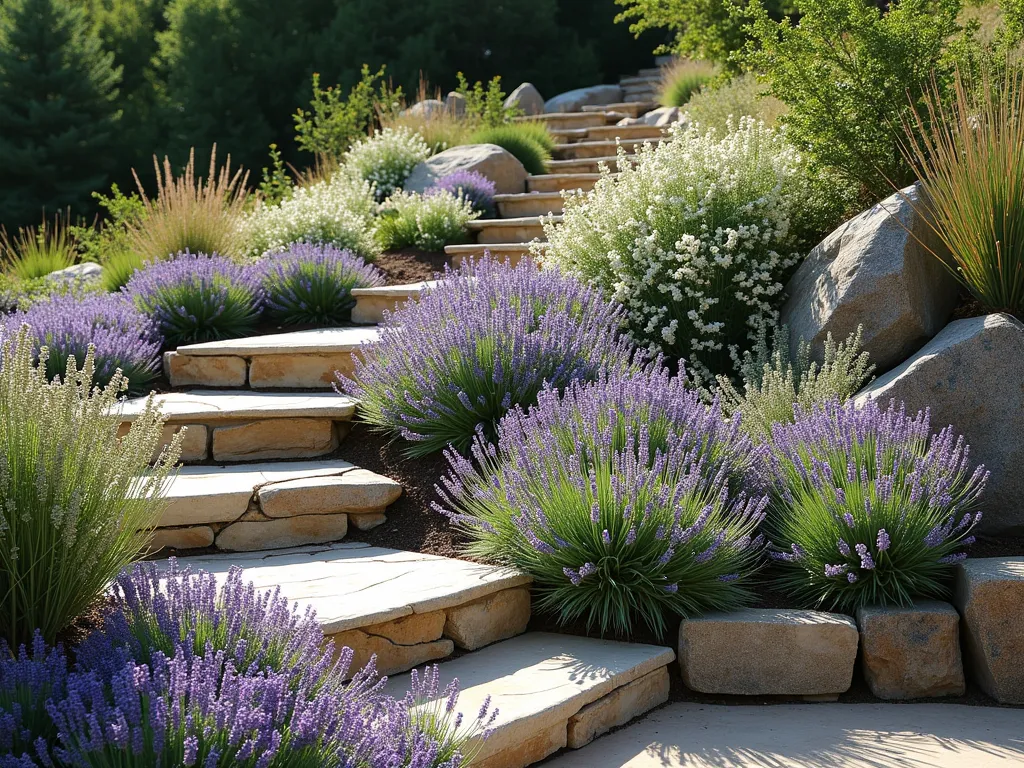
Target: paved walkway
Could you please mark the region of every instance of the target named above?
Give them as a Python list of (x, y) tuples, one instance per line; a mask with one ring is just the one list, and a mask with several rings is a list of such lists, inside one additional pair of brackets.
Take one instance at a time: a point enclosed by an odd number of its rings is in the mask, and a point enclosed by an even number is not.
[(580, 750), (562, 754), (543, 764), (547, 768), (976, 768), (1024, 766), (1024, 710), (1016, 709), (935, 704), (848, 704), (725, 706), (679, 703), (667, 707)]

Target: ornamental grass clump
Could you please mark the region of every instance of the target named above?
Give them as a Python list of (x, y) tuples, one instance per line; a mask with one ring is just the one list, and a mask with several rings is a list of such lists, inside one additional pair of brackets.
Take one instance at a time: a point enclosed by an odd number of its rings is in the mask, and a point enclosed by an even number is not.
[(154, 322), (123, 296), (106, 294), (92, 295), (81, 298), (70, 295), (56, 295), (8, 318), (7, 327), (13, 329), (22, 324), (28, 325), (37, 351), (45, 346), (48, 351), (45, 361), (46, 376), (51, 380), (63, 375), (67, 369), (68, 361), (73, 358), (79, 368), (84, 366), (86, 356), (92, 349), (94, 370), (93, 383), (101, 387), (108, 385), (119, 371), (126, 378), (129, 394), (145, 394), (150, 384), (159, 374), (162, 339)]
[(139, 309), (152, 318), (164, 339), (165, 347), (173, 349), (179, 345), (245, 336), (254, 332), (260, 316), (263, 298), (258, 272), (217, 255), (193, 254), (186, 251), (169, 260), (152, 263), (133, 275), (123, 290)]
[(460, 170), (439, 179), (426, 191), (425, 195), (439, 194), (446, 192), (466, 200), (471, 204), (474, 210), (486, 216), (494, 214), (494, 197), (496, 193), (496, 184), (478, 171)]
[(458, 451), (468, 448), (478, 428), (491, 435), (499, 418), (515, 405), (530, 406), (545, 386), (561, 389), (574, 380), (595, 380), (603, 371), (624, 369), (631, 364), (631, 348), (616, 334), (621, 311), (596, 290), (555, 270), (541, 271), (528, 259), (513, 267), (486, 259), (479, 262), (469, 261), (458, 270), (447, 268), (442, 280), (404, 308), (386, 316), (377, 342), (364, 347), (352, 378), (339, 377), (341, 389), (359, 399), (361, 418), (377, 429), (409, 441), (405, 453), (410, 456), (428, 455), (452, 444)]
[(395, 250), (411, 247), (440, 253), (446, 245), (465, 242), (468, 238), (467, 224), (480, 216), (469, 200), (445, 191), (435, 193), (420, 195), (415, 193), (397, 192), (384, 203), (378, 226), (378, 238), (384, 250)]
[(545, 222), (548, 245), (537, 253), (545, 265), (554, 265), (603, 287), (625, 306), (628, 331), (637, 343), (686, 361), (688, 372), (699, 382), (711, 382), (716, 374), (731, 374), (738, 365), (740, 353), (756, 339), (759, 327), (776, 319), (786, 279), (792, 269), (829, 224), (834, 205), (822, 195), (805, 162), (780, 133), (750, 119), (742, 119), (735, 130), (722, 137), (691, 127), (677, 131), (669, 141), (642, 147), (632, 160), (620, 151), (617, 176), (606, 171), (590, 194), (566, 198), (562, 223)]
[(733, 610), (751, 603), (749, 583), (759, 564), (763, 543), (756, 530), (769, 499), (744, 494), (741, 480), (750, 463), (752, 446), (734, 422), (725, 421), (717, 404), (707, 405), (683, 381), (657, 366), (640, 374), (569, 385), (563, 397), (551, 390), (542, 391), (534, 408), (513, 410), (499, 423), (495, 445), (476, 439), (471, 460), (450, 449), (446, 454), (452, 470), (437, 489), (445, 505), (434, 505), (470, 535), (469, 554), (519, 568), (533, 576), (538, 607), (556, 613), (564, 624), (581, 620), (604, 633), (628, 634), (638, 621), (662, 636), (671, 615), (693, 616), (711, 610)]
[(325, 326), (335, 326), (349, 320), (355, 301), (351, 294), (352, 289), (384, 285), (384, 278), (380, 271), (349, 251), (332, 246), (296, 243), (283, 253), (267, 256), (259, 267), (262, 272), (262, 287), (265, 295), (264, 313), (274, 321), (287, 325), (307, 324)]
[(384, 128), (373, 135), (353, 144), (342, 160), (342, 167), (344, 171), (373, 185), (377, 201), (382, 201), (401, 188), (415, 167), (430, 156), (430, 147), (419, 133), (407, 128)]
[(981, 519), (981, 512), (974, 512), (988, 475), (982, 466), (972, 468), (967, 444), (949, 427), (932, 436), (927, 410), (911, 417), (892, 402), (885, 411), (871, 401), (860, 407), (835, 400), (798, 411), (795, 424), (774, 426), (764, 471), (774, 499), (765, 525), (775, 549), (773, 556), (784, 569), (779, 586), (805, 604), (847, 610), (872, 604), (908, 606), (915, 599), (947, 596), (954, 567), (966, 557), (963, 549), (975, 541), (970, 531)]
[[(38, 353), (27, 329), (3, 341), (0, 377), (0, 515), (0, 635), (13, 645), (29, 642), (37, 628), (48, 642), (98, 598), (121, 569), (139, 557), (161, 512), (167, 479), (179, 453), (177, 437), (160, 453), (164, 420), (150, 402), (133, 422), (127, 434), (119, 437), (120, 420), (117, 404), (126, 384), (122, 375), (116, 373), (104, 388), (95, 387), (93, 354), (87, 354), (80, 369), (70, 356), (65, 374), (51, 384), (46, 373), (46, 349)], [(152, 457), (159, 452), (160, 458), (151, 466)]]
[(538, 175), (547, 173), (547, 163), (550, 159), (554, 144), (553, 140), (545, 127), (537, 123), (522, 122), (482, 127), (472, 134), (470, 142), (476, 144), (493, 144), (503, 148), (520, 161), (530, 175)]

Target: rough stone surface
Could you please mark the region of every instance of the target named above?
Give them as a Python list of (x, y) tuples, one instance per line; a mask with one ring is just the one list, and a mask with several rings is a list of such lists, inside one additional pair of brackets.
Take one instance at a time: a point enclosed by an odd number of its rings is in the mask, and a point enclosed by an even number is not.
[(499, 592), (468, 604), (449, 609), (443, 634), (452, 639), (460, 649), (475, 650), (484, 646), (525, 632), (531, 613), (530, 593), (528, 589), (518, 588)]
[[(557, 634), (528, 633), (446, 662), (440, 669), (442, 689), (452, 678), (458, 678), (461, 689), (459, 710), (475, 713), (488, 695), (499, 713), (477, 759), (487, 765), (492, 756), (521, 747), (548, 730), (565, 723), (587, 705), (672, 662), (675, 654), (669, 648)], [(407, 679), (393, 677), (385, 690), (402, 695), (407, 688)]]
[(383, 512), (361, 513), (352, 513), (348, 513), (350, 525), (361, 531), (368, 531), (373, 529), (386, 522), (386, 516)]
[(241, 552), (283, 548), (336, 541), (344, 538), (347, 533), (347, 516), (343, 514), (328, 515), (312, 515), (263, 520), (244, 520), (229, 524), (216, 535), (216, 546), (221, 549)]
[(705, 693), (759, 695), (816, 695), (841, 693), (850, 687), (857, 653), (858, 637), (856, 625), (847, 616), (808, 610), (747, 609), (728, 613), (713, 613), (681, 622), (679, 634), (679, 657), (684, 683), (691, 689)]
[(95, 281), (99, 280), (102, 274), (102, 269), (101, 265), (93, 262), (84, 262), (51, 272), (46, 276), (49, 280), (67, 285), (78, 282)]
[[(179, 425), (169, 424), (164, 426), (160, 443), (154, 450), (152, 460), (156, 461), (164, 448), (168, 446), (177, 432), (182, 432), (180, 461), (185, 462), (204, 461), (208, 456), (208, 431), (205, 425), (198, 424), (188, 425)], [(118, 431), (122, 434), (126, 434), (131, 427), (125, 423)]]
[(567, 736), (567, 746), (573, 749), (579, 749), (613, 728), (627, 723), (638, 714), (648, 711), (666, 702), (670, 692), (670, 678), (667, 667), (663, 667), (616, 690), (599, 700), (584, 707), (568, 721)]
[[(153, 400), (170, 423), (206, 423), (229, 420), (285, 418), (320, 418), (346, 421), (354, 414), (356, 400), (331, 392), (320, 393), (256, 392), (245, 390), (194, 390), (190, 392), (173, 392), (154, 395)], [(131, 422), (146, 409), (147, 397), (129, 399), (119, 404), (116, 411), (123, 422)]]
[(369, 635), (379, 635), (398, 645), (409, 645), (441, 639), (446, 619), (445, 611), (440, 610), (419, 614), (415, 614), (397, 619), (393, 621), (367, 627), (361, 631)]
[(404, 185), (405, 190), (421, 193), (434, 184), (437, 180), (457, 171), (477, 171), (495, 183), (497, 194), (525, 192), (527, 173), (521, 162), (505, 149), (493, 144), (475, 144), (455, 147), (443, 151), (429, 158), (415, 167)]
[(212, 528), (208, 526), (194, 526), (182, 528), (169, 528), (157, 529), (153, 531), (149, 546), (152, 551), (157, 551), (163, 549), (189, 549), (210, 547), (214, 542), (214, 533)]
[(996, 314), (952, 322), (915, 355), (898, 367), (870, 383), (856, 398), (859, 403), (870, 397), (885, 406), (891, 398), (903, 402), (911, 413), (930, 407), (932, 427), (937, 430), (950, 424), (965, 437), (971, 448), (971, 460), (984, 464), (991, 474), (984, 495), (984, 515), (977, 531), (993, 535), (1024, 535), (1024, 442), (1021, 438), (1024, 433), (1024, 325), (1008, 315)]
[(439, 99), (425, 99), (414, 104), (406, 109), (405, 113), (411, 115), (429, 118), (437, 114), (442, 114), (445, 110), (445, 103)]
[(200, 386), (219, 387), (244, 387), (246, 383), (247, 365), (243, 358), (231, 356), (208, 356), (198, 357), (181, 355), (175, 352), (169, 352), (164, 355), (164, 369), (172, 387)]
[(874, 695), (882, 699), (899, 700), (964, 694), (965, 686), (959, 639), (959, 614), (950, 604), (937, 601), (923, 601), (910, 608), (866, 607), (858, 609), (857, 617), (865, 678)]
[(505, 589), (528, 585), (531, 578), (514, 570), (454, 559), (375, 547), (353, 542), (320, 547), (302, 546), (290, 551), (244, 555), (208, 555), (191, 558), (189, 564), (214, 574), (221, 584), (234, 564), (241, 567), (245, 581), (252, 581), (259, 591), (279, 586), (285, 598), (299, 603), (299, 611), (312, 607), (326, 635), (394, 620), (408, 615), (449, 609)]
[(337, 354), (356, 351), (365, 343), (378, 341), (379, 335), (378, 329), (367, 328), (339, 327), (288, 332), (235, 339), (227, 339), (182, 346), (177, 349), (178, 354), (192, 356), (221, 356), (230, 355), (242, 357), (283, 354)]
[[(678, 107), (666, 107), (668, 106), (654, 109), (636, 118), (629, 118), (632, 122), (627, 124), (641, 124), (649, 126), (666, 127), (676, 123), (685, 123), (685, 113)], [(625, 124), (621, 120), (619, 124)]]
[(597, 85), (573, 90), (560, 94), (546, 101), (543, 110), (548, 113), (555, 113), (578, 112), (584, 105), (605, 105), (620, 102), (623, 96), (623, 89), (617, 85)]
[(447, 657), (454, 651), (452, 640), (442, 639), (430, 642), (407, 645), (396, 644), (383, 637), (369, 634), (361, 630), (349, 630), (330, 637), (338, 650), (344, 647), (351, 648), (354, 652), (352, 669), (362, 668), (370, 661), (371, 656), (376, 656), (376, 669), (380, 675), (391, 675), (403, 672), (426, 663)]
[(482, 758), (477, 758), (472, 764), (472, 768), (521, 768), (536, 763), (553, 754), (567, 745), (567, 723), (563, 722), (549, 727), (514, 746)]
[(398, 498), (403, 490), (399, 484), (388, 478), (358, 467), (352, 468), (335, 476), (298, 478), (269, 484), (262, 487), (257, 491), (257, 498), (262, 512), (269, 517), (283, 517), (312, 514), (324, 514), (353, 511), (361, 512), (382, 510)]
[(545, 102), (539, 91), (532, 83), (524, 82), (517, 87), (507, 98), (504, 104), (506, 109), (517, 107), (527, 116), (532, 116), (544, 113), (545, 109)]
[(984, 691), (1001, 703), (1024, 703), (1024, 557), (968, 559), (958, 567), (954, 601), (963, 619), (962, 633), (964, 653), (972, 680), (976, 681)]
[(324, 419), (267, 419), (235, 425), (214, 427), (212, 437), (212, 456), (215, 461), (234, 461), (276, 458), (306, 458), (324, 455), (337, 447), (337, 440), (331, 421)]
[(337, 380), (336, 374), (351, 375), (354, 370), (354, 363), (351, 352), (334, 355), (317, 355), (303, 354), (285, 355), (279, 354), (254, 357), (250, 363), (249, 378), (250, 386), (255, 389), (268, 388), (332, 389)]
[(787, 301), (782, 310), (780, 322), (788, 326), (794, 350), (799, 339), (807, 340), (818, 354), (829, 331), (838, 342), (863, 326), (863, 342), (879, 372), (900, 364), (943, 328), (957, 302), (957, 284), (941, 262), (921, 245), (921, 240), (938, 253), (946, 253), (927, 223), (913, 209), (921, 204), (915, 186), (902, 190), (914, 204), (895, 194), (842, 225), (814, 248), (786, 286)]
[(466, 97), (456, 91), (452, 91), (447, 94), (445, 101), (445, 108), (448, 114), (458, 118), (466, 115)]

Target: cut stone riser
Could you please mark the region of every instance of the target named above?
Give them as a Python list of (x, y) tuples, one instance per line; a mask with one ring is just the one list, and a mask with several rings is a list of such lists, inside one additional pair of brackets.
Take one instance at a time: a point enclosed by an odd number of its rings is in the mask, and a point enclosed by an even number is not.
[(352, 322), (358, 324), (379, 324), (383, 319), (384, 311), (393, 311), (411, 299), (416, 299), (425, 287), (436, 284), (434, 280), (405, 285), (372, 288), (354, 289), (351, 294), (357, 299), (351, 315)]
[(613, 113), (621, 115), (625, 117), (637, 117), (659, 106), (651, 101), (630, 101), (625, 102), (596, 106), (587, 105), (582, 107), (581, 111), (584, 113), (591, 112), (603, 112), (607, 115)]
[(563, 210), (563, 201), (560, 196), (554, 200), (543, 198), (535, 200), (527, 199), (531, 196), (527, 194), (520, 199), (507, 202), (498, 202), (497, 207), (500, 216), (504, 218), (513, 218), (561, 214)]
[(352, 355), (359, 352), (346, 351), (332, 354), (319, 354), (308, 352), (297, 352), (293, 354), (272, 354), (248, 357), (205, 355), (186, 355), (176, 352), (169, 352), (164, 354), (164, 370), (172, 387), (250, 388), (255, 390), (270, 389), (333, 389), (338, 372), (347, 376), (353, 372), (355, 365)]
[(591, 190), (600, 178), (600, 173), (584, 173), (574, 174), (567, 173), (563, 174), (553, 174), (534, 176), (528, 176), (527, 185), (528, 192), (544, 193), (576, 190), (587, 191)]
[(513, 242), (522, 243), (528, 243), (534, 240), (545, 240), (544, 228), (539, 222), (527, 224), (507, 224), (502, 222), (514, 220), (505, 220), (497, 219), (491, 220), (472, 222), (480, 226), (474, 227), (476, 238), (478, 244), (500, 244)]
[(601, 158), (615, 155), (620, 147), (628, 154), (635, 154), (644, 143), (658, 143), (659, 139), (655, 138), (625, 139), (619, 142), (612, 140), (576, 143), (559, 146), (554, 149), (553, 156), (557, 159), (578, 159)]
[(613, 141), (617, 138), (625, 140), (632, 139), (655, 139), (663, 137), (665, 133), (661, 127), (651, 125), (638, 124), (624, 126), (612, 125), (589, 129), (588, 136), (588, 141)]
[(595, 175), (599, 174), (600, 165), (604, 164), (612, 171), (616, 171), (617, 157), (614, 155), (597, 158), (576, 158), (565, 160), (556, 160), (548, 161), (547, 166), (550, 173), (562, 175), (567, 174), (582, 174)]
[(598, 113), (578, 113), (551, 113), (516, 119), (524, 121), (539, 121), (544, 123), (549, 129), (560, 130), (585, 128), (607, 124), (604, 114)]
[(478, 261), (488, 255), (491, 259), (503, 262), (507, 260), (513, 267), (519, 264), (522, 259), (531, 257), (530, 247), (523, 244), (479, 244), (470, 246), (450, 246), (445, 249), (449, 257), (450, 264), (454, 267), (460, 267), (465, 259), (472, 258)]

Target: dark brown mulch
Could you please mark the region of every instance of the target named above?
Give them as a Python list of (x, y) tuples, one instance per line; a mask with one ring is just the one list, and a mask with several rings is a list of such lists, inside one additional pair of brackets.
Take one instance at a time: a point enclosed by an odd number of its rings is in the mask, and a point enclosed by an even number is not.
[(106, 616), (113, 610), (113, 600), (108, 596), (101, 596), (94, 601), (85, 611), (77, 616), (69, 625), (59, 632), (56, 639), (58, 644), (63, 644), (65, 649), (72, 650), (87, 637), (95, 631), (103, 627)]
[[(957, 305), (953, 312), (952, 320), (956, 320), (965, 319), (987, 315), (995, 311), (985, 306), (975, 298), (965, 291), (961, 291)], [(1008, 312), (1010, 315), (1014, 312)]]
[(384, 273), (388, 285), (400, 285), (434, 279), (436, 273), (443, 273), (445, 265), (449, 263), (445, 253), (429, 252), (416, 249), (405, 249), (400, 251), (384, 253), (373, 262)]

